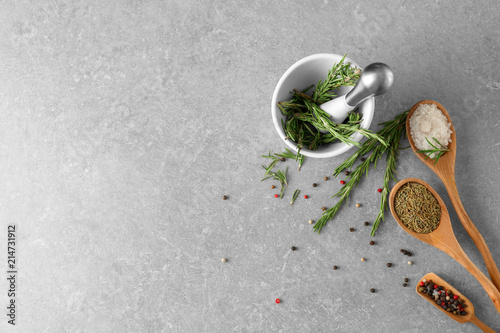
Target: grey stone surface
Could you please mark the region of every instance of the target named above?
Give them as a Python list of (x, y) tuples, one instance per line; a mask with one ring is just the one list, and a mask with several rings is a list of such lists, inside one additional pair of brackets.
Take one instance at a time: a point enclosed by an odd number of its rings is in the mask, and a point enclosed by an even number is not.
[[(274, 87), (285, 70), (298, 59), (317, 52), (346, 53), (362, 66), (378, 61), (391, 65), (397, 78), (391, 92), (377, 99), (373, 128), (423, 99), (437, 100), (449, 110), (457, 132), (458, 150), (456, 173), (459, 193), (466, 209), (500, 264), (500, 153), (500, 27), (499, 1), (355, 1), (119, 1), (71, 0), (31, 1), (1, 1), (0, 22), (0, 219), (1, 223), (0, 328), (2, 332), (461, 332), (479, 332), (473, 324), (457, 324), (437, 311), (414, 293), (414, 285), (423, 274), (433, 271), (457, 287), (473, 302), (479, 320), (500, 331), (500, 316), (478, 282), (467, 271), (443, 253), (410, 237), (388, 215), (375, 237), (376, 246), (369, 246), (369, 229), (361, 224), (376, 217), (383, 174), (383, 165), (361, 183), (348, 204), (319, 236), (306, 221), (321, 217), (320, 207), (334, 205), (331, 195), (340, 188), (338, 180), (322, 181), (348, 154), (325, 160), (307, 160), (300, 174), (289, 160), (291, 187), (284, 200), (275, 200), (269, 182), (262, 182), (261, 154), (283, 150), (270, 118), (270, 102)], [(428, 181), (447, 202), (457, 238), (478, 267), (486, 273), (482, 258), (458, 220), (441, 181), (407, 149), (400, 154), (399, 178), (417, 177)], [(17, 250), (18, 276), (16, 328), (7, 324), (6, 240), (8, 223), (18, 227)], [(297, 187), (310, 196), (289, 207), (290, 192)], [(413, 266), (398, 252), (401, 247), (413, 251)], [(404, 277), (410, 278), (410, 288), (401, 287)]]

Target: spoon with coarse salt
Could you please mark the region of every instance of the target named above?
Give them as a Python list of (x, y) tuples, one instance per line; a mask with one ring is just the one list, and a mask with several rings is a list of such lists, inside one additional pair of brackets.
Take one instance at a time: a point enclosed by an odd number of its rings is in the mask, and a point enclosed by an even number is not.
[[(424, 100), (414, 105), (408, 113), (406, 123), (406, 132), (412, 149), (420, 160), (438, 175), (446, 187), (448, 194), (457, 214), (465, 229), (474, 242), (481, 254), (485, 263), (491, 280), (497, 289), (500, 290), (500, 273), (494, 261), (486, 243), (476, 227), (468, 216), (461, 202), (458, 192), (455, 180), (455, 163), (457, 147), (456, 134), (450, 117), (446, 109), (440, 103), (430, 100)], [(447, 119), (450, 125), (451, 132), (451, 141), (448, 146), (448, 151), (443, 154), (436, 163), (424, 153), (420, 153), (412, 137), (411, 131), (410, 120), (416, 109), (423, 104), (433, 104), (438, 108)]]
[[(463, 250), (454, 235), (448, 211), (442, 199), (436, 191), (428, 184), (424, 181), (416, 178), (407, 178), (398, 182), (391, 190), (389, 198), (390, 209), (393, 216), (396, 221), (401, 227), (405, 231), (412, 236), (428, 244), (437, 248), (446, 253), (454, 259), (470, 272), (478, 281), (482, 286), (494, 304), (500, 314), (500, 292), (482, 271), (477, 268)], [(423, 185), (434, 197), (437, 201), (441, 210), (441, 216), (438, 227), (429, 233), (419, 233), (409, 229), (403, 222), (396, 213), (395, 200), (398, 191), (403, 185), (414, 182)]]
[(454, 314), (451, 312), (446, 311), (440, 306), (436, 304), (434, 300), (424, 293), (419, 292), (420, 284), (417, 284), (416, 288), (417, 294), (418, 294), (428, 301), (434, 306), (447, 315), (451, 318), (460, 323), (472, 322), (473, 323), (484, 332), (490, 332), (494, 333), (495, 331), (489, 327), (477, 318), (474, 313), (474, 307), (472, 303), (463, 295), (459, 292), (452, 286), (444, 280), (437, 275), (433, 273), (428, 273), (419, 281), (425, 280), (429, 281), (430, 280), (437, 285), (442, 286), (447, 290), (451, 290), (453, 294), (458, 296), (462, 301), (463, 299), (465, 305), (467, 314), (465, 316)]

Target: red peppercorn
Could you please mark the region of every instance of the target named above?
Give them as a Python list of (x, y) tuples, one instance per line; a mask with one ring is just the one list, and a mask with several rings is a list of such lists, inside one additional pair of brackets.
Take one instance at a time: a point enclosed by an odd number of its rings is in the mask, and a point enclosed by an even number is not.
[(439, 287), (436, 285), (434, 285), (434, 289), (437, 289)]
[(346, 183), (343, 179), (342, 181), (341, 179), (340, 184), (344, 185)]
[(420, 283), (421, 288), (422, 287), (424, 286), (424, 282), (422, 280)]
[(275, 194), (274, 197), (277, 198), (280, 196), (277, 194)]
[(377, 190), (380, 194), (382, 191), (382, 189), (380, 188)]
[(304, 199), (308, 199), (308, 196), (306, 195), (304, 195)]
[(445, 302), (441, 302), (441, 305), (444, 306), (445, 304)]
[(459, 296), (455, 295), (453, 297), (455, 300), (459, 298), (457, 297)]
[(278, 304), (280, 303), (280, 299), (278, 297), (275, 302)]

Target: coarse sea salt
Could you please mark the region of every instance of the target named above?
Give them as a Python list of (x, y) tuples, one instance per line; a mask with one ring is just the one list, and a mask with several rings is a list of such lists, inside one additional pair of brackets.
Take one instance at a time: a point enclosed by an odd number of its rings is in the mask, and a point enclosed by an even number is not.
[[(435, 142), (433, 138), (437, 139), (446, 149), (451, 141), (452, 130), (450, 129), (451, 124), (443, 113), (438, 108), (435, 104), (420, 104), (413, 113), (410, 119), (410, 126), (411, 136), (418, 150), (430, 150), (435, 149), (426, 141), (428, 140), (435, 146), (438, 148), (442, 148)], [(429, 158), (434, 158), (435, 153), (428, 154)]]

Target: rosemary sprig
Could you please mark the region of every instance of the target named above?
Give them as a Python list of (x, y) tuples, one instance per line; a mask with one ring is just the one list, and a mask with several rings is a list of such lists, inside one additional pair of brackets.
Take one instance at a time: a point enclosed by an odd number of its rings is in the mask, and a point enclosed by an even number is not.
[(300, 171), (302, 165), (305, 159), (305, 156), (299, 153), (296, 155), (291, 151), (287, 148), (285, 148), (285, 152), (279, 153), (281, 154), (275, 153), (275, 155), (279, 157), (292, 159), (296, 160), (299, 164), (298, 171)]
[(293, 194), (292, 199), (290, 205), (291, 207), (298, 196), (300, 192), (300, 190), (298, 189), (296, 189)]
[(361, 74), (361, 70), (356, 67), (352, 68), (350, 63), (343, 64), (347, 54), (345, 54), (339, 63), (335, 64), (329, 71), (326, 79), (318, 83), (312, 97), (313, 101), (317, 104), (322, 104), (338, 96), (335, 93), (338, 88), (342, 86), (351, 86), (355, 85)]
[(282, 199), (284, 194), (285, 189), (288, 185), (287, 179), (287, 175), (288, 167), (287, 167), (284, 173), (282, 170), (278, 169), (276, 173), (274, 173), (273, 177), (274, 179), (279, 181), (281, 186), (280, 195), (280, 199)]
[(396, 165), (400, 147), (400, 140), (403, 135), (406, 136), (406, 131), (405, 127), (406, 119), (408, 112), (407, 110), (400, 118), (395, 124), (394, 131), (390, 133), (389, 142), (389, 149), (387, 153), (387, 163), (384, 175), (384, 183), (381, 196), (380, 208), (371, 230), (371, 236), (374, 236), (376, 231), (380, 225), (381, 221), (385, 221), (385, 211), (388, 205), (388, 197), (390, 192), (389, 185), (390, 180), (392, 179), (396, 182)]
[(431, 138), (442, 148), (439, 148), (434, 145), (429, 141), (427, 137), (425, 137), (426, 141), (435, 149), (421, 150), (415, 152), (419, 153), (423, 153), (426, 154), (426, 159), (428, 158), (435, 159), (434, 166), (438, 161), (439, 159), (442, 155), (450, 150), (448, 149), (443, 145), (434, 137)]
[[(272, 155), (271, 156), (271, 151), (269, 151), (269, 155), (261, 155), (262, 157), (267, 158), (272, 160), (271, 162), (267, 167), (263, 165), (262, 166), (265, 170), (264, 178), (262, 180), (268, 179), (269, 178), (273, 176), (269, 176), (272, 170), (280, 160), (279, 158)], [(269, 177), (266, 177), (267, 176)]]
[(337, 168), (334, 173), (335, 177), (343, 171), (352, 167), (356, 160), (360, 157), (370, 152), (370, 155), (348, 175), (346, 184), (332, 197), (341, 197), (335, 206), (325, 211), (322, 216), (315, 224), (314, 230), (319, 233), (326, 223), (334, 217), (341, 207), (342, 203), (347, 204), (350, 193), (359, 183), (363, 176), (367, 175), (371, 164), (375, 170), (378, 161), (386, 152), (388, 153), (386, 171), (384, 177), (384, 188), (382, 192), (381, 206), (372, 230), (372, 235), (374, 234), (384, 216), (385, 210), (387, 206), (387, 197), (389, 193), (389, 182), (391, 178), (394, 179), (395, 168), (401, 136), (405, 129), (406, 118), (409, 111), (405, 111), (390, 121), (380, 124), (384, 126), (381, 130), (377, 131), (377, 135), (385, 139), (388, 145), (383, 145), (374, 138), (365, 141), (359, 150), (352, 155)]
[[(280, 194), (280, 199), (283, 197), (285, 189), (288, 185), (287, 177), (288, 167), (287, 168), (284, 173), (283, 171), (279, 169), (275, 172), (268, 172), (267, 176), (260, 180), (262, 181), (271, 178), (280, 182), (281, 187)], [(265, 170), (267, 168), (263, 166), (262, 166)]]

